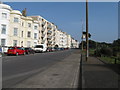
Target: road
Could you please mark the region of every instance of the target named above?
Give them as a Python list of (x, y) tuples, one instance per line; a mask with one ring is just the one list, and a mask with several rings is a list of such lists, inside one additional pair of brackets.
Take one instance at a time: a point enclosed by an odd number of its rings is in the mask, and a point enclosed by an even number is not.
[(3, 57), (2, 68), (3, 82), (3, 88), (8, 88), (13, 87), (18, 84), (19, 84), (27, 79), (28, 79), (35, 76), (36, 75), (48, 69), (52, 66), (68, 57), (73, 54), (74, 54), (76, 50), (66, 50), (64, 51), (51, 52), (47, 53), (37, 53), (33, 55), (17, 56), (9, 56)]

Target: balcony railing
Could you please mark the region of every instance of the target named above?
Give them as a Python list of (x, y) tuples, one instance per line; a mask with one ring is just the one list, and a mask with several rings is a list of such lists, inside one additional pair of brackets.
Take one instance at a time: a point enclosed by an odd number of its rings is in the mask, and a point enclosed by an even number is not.
[(44, 29), (43, 27), (41, 31), (45, 31), (45, 27)]
[(44, 21), (42, 21), (42, 27), (47, 23)]
[(52, 39), (55, 40), (55, 37)]
[(51, 36), (46, 37), (49, 39), (50, 39), (53, 37)]
[(44, 41), (43, 39), (41, 43), (44, 44), (45, 43), (45, 39)]
[(52, 41), (48, 41), (48, 44), (52, 44)]
[(49, 24), (48, 23), (47, 29), (52, 29), (52, 26)]
[(45, 37), (45, 34), (42, 34), (42, 37)]
[(55, 33), (52, 35), (55, 36)]
[(53, 32), (49, 30), (48, 31), (47, 33), (50, 34)]

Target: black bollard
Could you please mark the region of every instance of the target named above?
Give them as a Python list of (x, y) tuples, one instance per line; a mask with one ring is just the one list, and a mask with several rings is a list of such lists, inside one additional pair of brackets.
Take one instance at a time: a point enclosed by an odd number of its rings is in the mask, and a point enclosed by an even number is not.
[(115, 57), (115, 63), (113, 64), (116, 64), (117, 60)]

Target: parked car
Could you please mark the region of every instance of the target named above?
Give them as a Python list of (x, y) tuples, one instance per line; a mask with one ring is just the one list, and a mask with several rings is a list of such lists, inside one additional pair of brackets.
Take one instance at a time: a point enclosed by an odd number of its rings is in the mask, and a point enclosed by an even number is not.
[(68, 48), (64, 48), (64, 50), (68, 50)]
[(0, 47), (0, 57), (2, 57), (2, 47)]
[(7, 54), (8, 48), (8, 46), (2, 46), (2, 53), (3, 53)]
[(53, 47), (52, 46), (52, 51), (56, 51), (57, 50)]
[(25, 53), (28, 54), (34, 54), (35, 52), (32, 48), (28, 47), (25, 48)]
[(47, 50), (47, 46), (44, 44), (38, 44), (40, 45), (35, 45), (34, 49), (36, 53), (37, 52), (46, 52)]
[(0, 51), (0, 57), (2, 57), (2, 53)]
[(47, 50), (48, 52), (52, 52), (57, 50), (53, 47), (48, 47)]
[(52, 52), (52, 47), (48, 47), (47, 50), (47, 52)]
[(57, 47), (57, 51), (60, 51), (62, 49), (58, 48)]
[(64, 48), (60, 48), (60, 50), (64, 50)]
[(9, 47), (7, 53), (7, 55), (17, 55), (15, 56), (20, 55), (25, 55), (25, 51), (23, 47)]

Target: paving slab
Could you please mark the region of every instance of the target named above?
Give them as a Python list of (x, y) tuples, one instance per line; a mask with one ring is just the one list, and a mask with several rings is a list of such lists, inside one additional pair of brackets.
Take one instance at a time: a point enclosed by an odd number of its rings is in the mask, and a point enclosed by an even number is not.
[(83, 71), (82, 77), (83, 75), (83, 87), (81, 88), (87, 88), (85, 89), (90, 88), (101, 88), (99, 89), (104, 88), (109, 88), (118, 89), (119, 87), (120, 82), (119, 81), (119, 73), (118, 73), (111, 68), (114, 68), (115, 66), (113, 63), (112, 65), (106, 64), (102, 62), (98, 59), (94, 57), (89, 57), (88, 61), (85, 60), (85, 55), (83, 58), (82, 73)]

